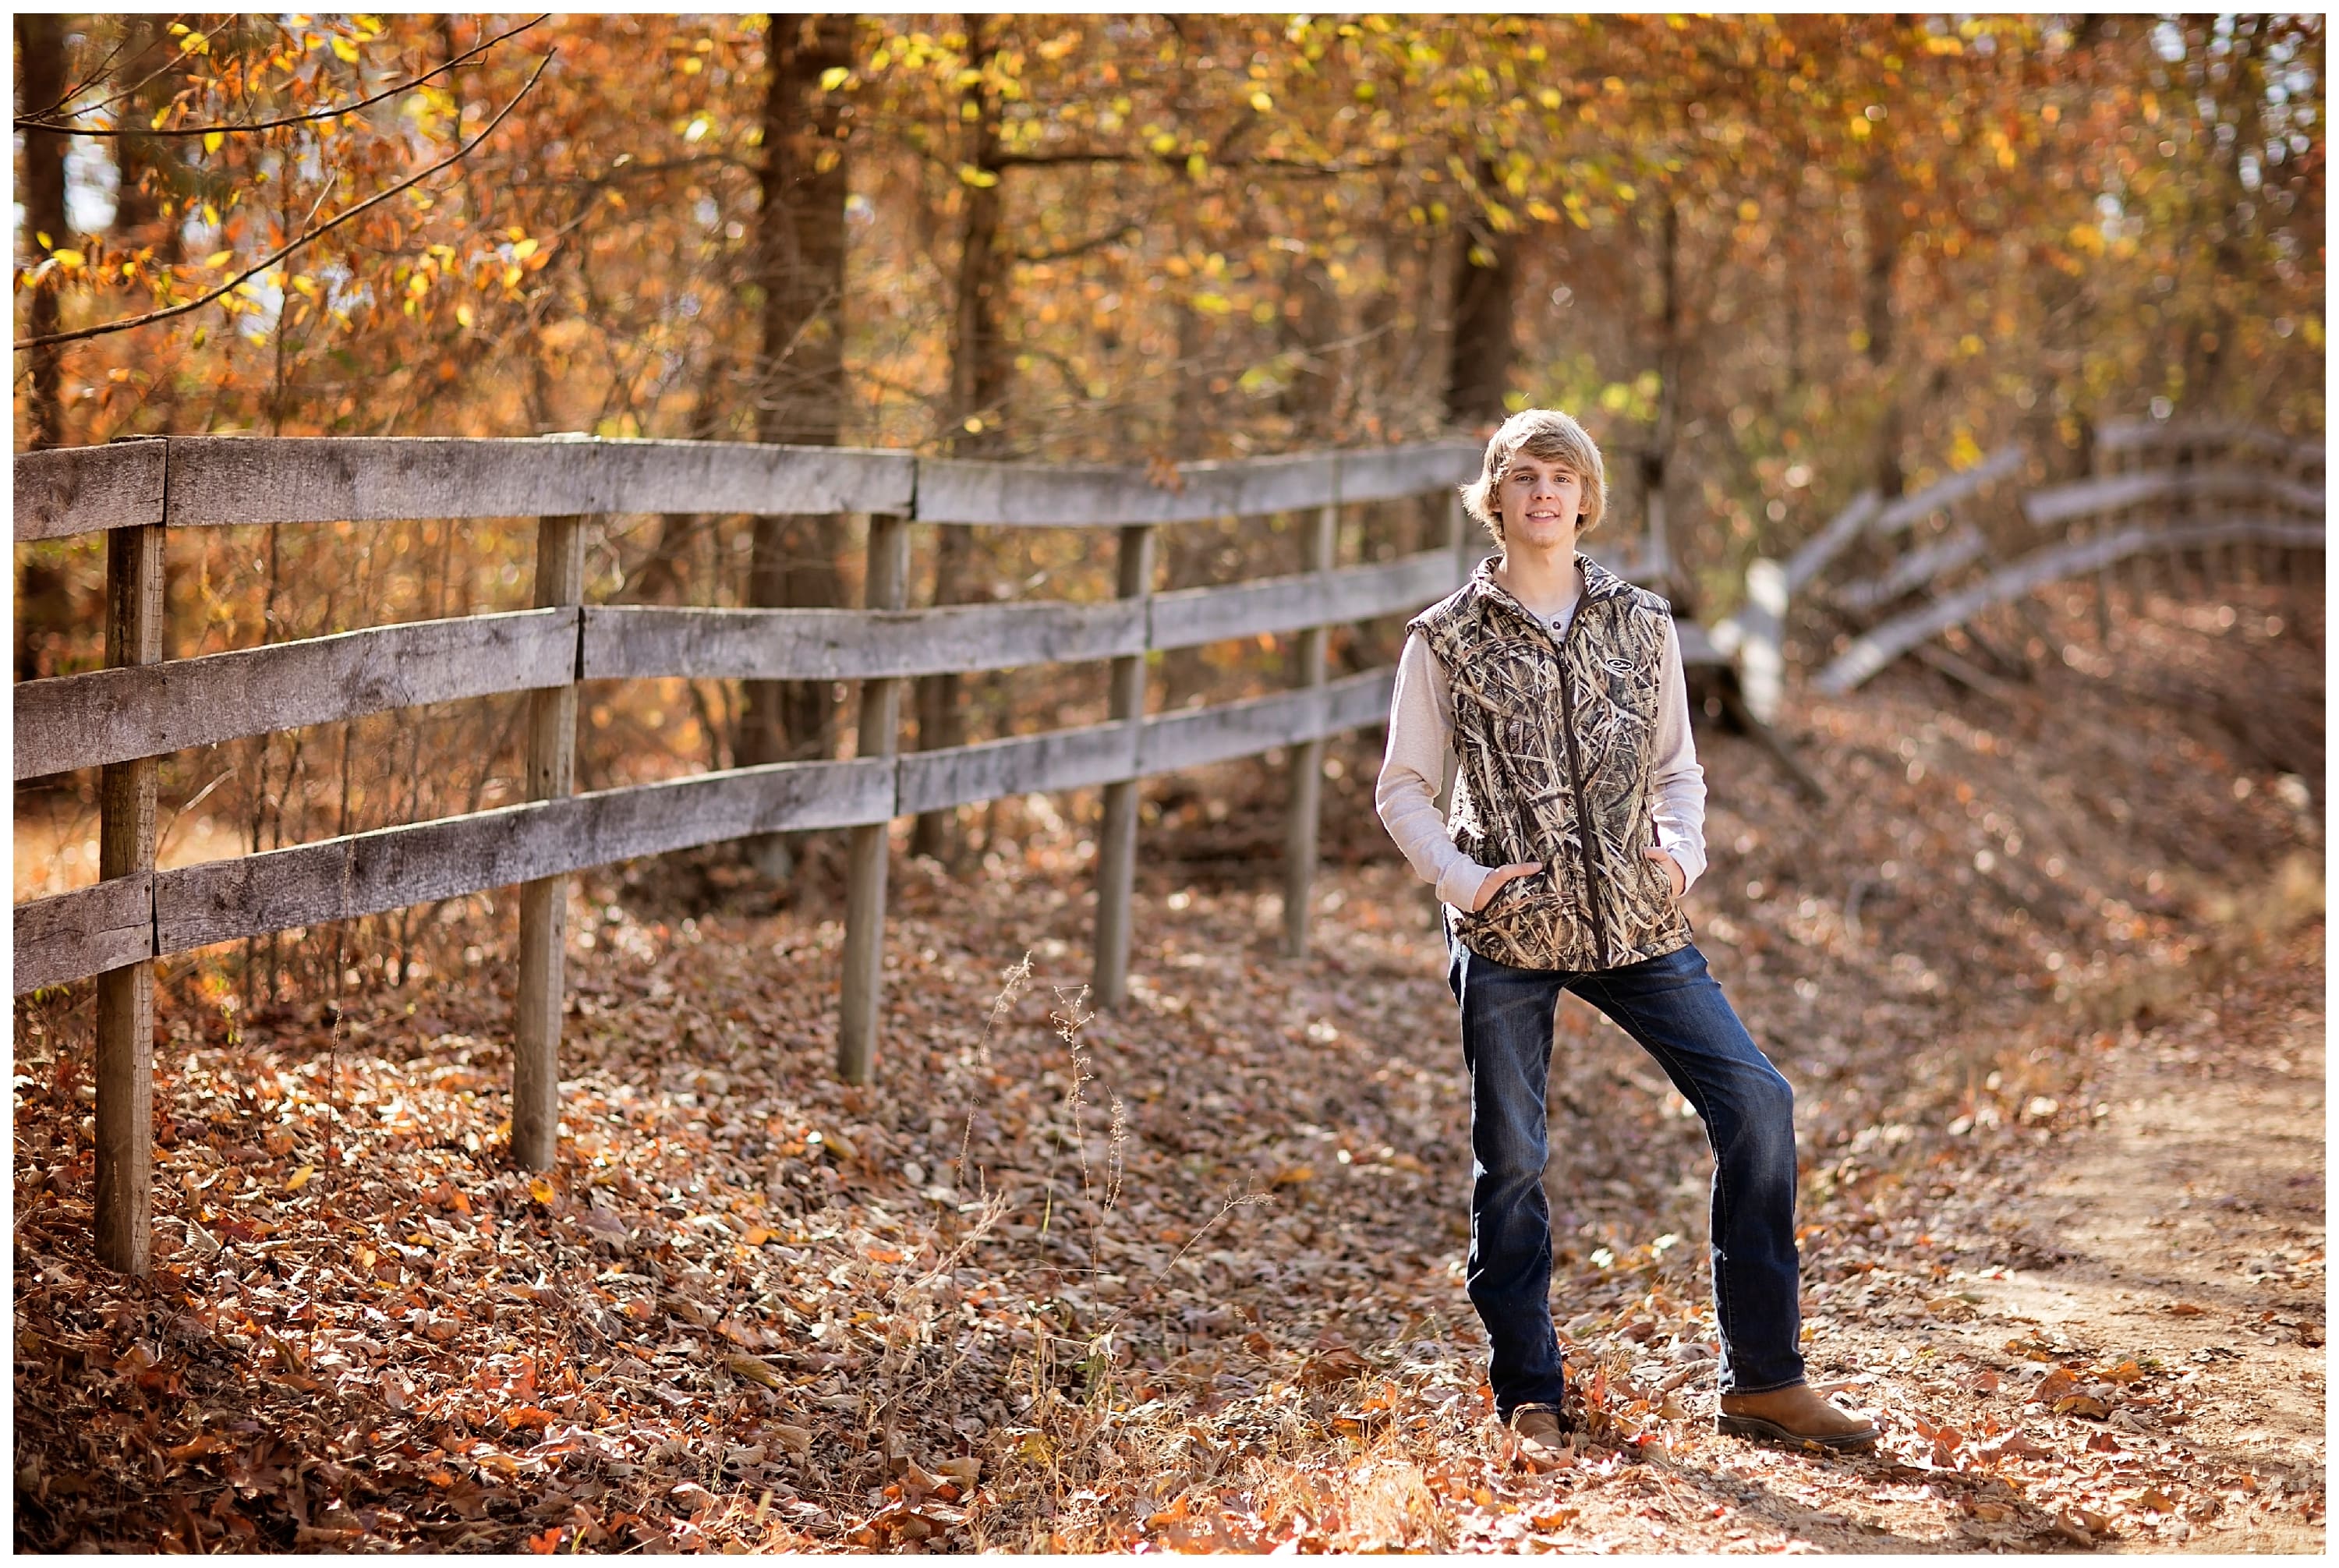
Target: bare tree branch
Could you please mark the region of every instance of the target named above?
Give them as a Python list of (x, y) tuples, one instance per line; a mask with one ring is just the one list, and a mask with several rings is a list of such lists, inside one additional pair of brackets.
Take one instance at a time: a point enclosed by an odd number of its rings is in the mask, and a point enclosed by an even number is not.
[[(496, 44), (536, 26), (548, 18), (548, 13), (485, 41), (429, 72), (354, 103), (265, 122), (184, 126), (163, 129), (91, 128), (35, 116), (16, 118), (15, 127), (94, 137), (146, 136), (197, 136), (216, 133), (245, 133), (339, 118), (399, 94), (466, 64)], [(90, 113), (91, 109), (70, 112), (76, 114)]]
[(1134, 222), (1127, 222), (1085, 240), (1046, 250), (1017, 252), (1014, 258), (1018, 262), (1029, 264), (1048, 262), (1085, 254), (1118, 242), (1133, 242), (1141, 232), (1141, 227)]
[(19, 351), (52, 344), (83, 340), (153, 324), (199, 309), (375, 205), (458, 163), (484, 141), (530, 92), (558, 52), (557, 48), (548, 53), (514, 98), (473, 138), (448, 158), (379, 192), (297, 238), (261, 261), (200, 297), (166, 309), (109, 323), (15, 341), (13, 348)]

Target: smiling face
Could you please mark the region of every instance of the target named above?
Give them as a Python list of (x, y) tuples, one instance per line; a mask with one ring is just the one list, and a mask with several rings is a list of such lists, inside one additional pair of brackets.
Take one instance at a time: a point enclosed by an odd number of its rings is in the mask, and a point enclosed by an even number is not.
[(1560, 550), (1573, 547), (1583, 503), (1584, 490), (1581, 477), (1563, 461), (1538, 458), (1524, 451), (1515, 454), (1496, 492), (1505, 541), (1537, 550)]

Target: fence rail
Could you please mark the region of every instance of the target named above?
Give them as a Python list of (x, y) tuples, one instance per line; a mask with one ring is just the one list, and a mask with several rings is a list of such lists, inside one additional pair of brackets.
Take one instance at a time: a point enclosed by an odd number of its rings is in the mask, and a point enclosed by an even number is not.
[(1182, 465), (1156, 471), (1138, 467), (963, 462), (882, 450), (747, 443), (581, 438), (350, 438), (154, 437), (19, 456), (15, 475), (15, 537), (22, 542), (149, 525), (192, 527), (637, 513), (730, 512), (765, 516), (870, 512), (936, 524), (1087, 527), (1171, 524), (1299, 509), (1416, 496), (1459, 481), (1481, 455), (1475, 443), (1434, 442), (1413, 447)]
[(2136, 526), (2035, 551), (1971, 586), (1910, 610), (1854, 640), (1811, 681), (1815, 691), (1840, 696), (1865, 681), (1901, 654), (1989, 606), (2016, 599), (2045, 585), (2142, 554), (2258, 543), (2285, 549), (2319, 549), (2326, 537), (2322, 523), (2270, 516), (2199, 523)]
[[(108, 667), (15, 687), (17, 779), (101, 767), (101, 882), (15, 908), (15, 991), (98, 975), (98, 1242), (108, 1263), (143, 1270), (148, 1257), (153, 961), (208, 945), (518, 885), (521, 933), (514, 1028), (514, 1158), (537, 1168), (554, 1159), (566, 877), (618, 861), (790, 829), (852, 830), (838, 1070), (867, 1080), (879, 1016), (886, 825), (892, 818), (1012, 794), (1104, 786), (1095, 962), (1099, 1004), (1117, 1004), (1125, 988), (1139, 778), (1288, 746), (1292, 774), (1288, 896), (1306, 903), (1325, 738), (1386, 718), (1393, 671), (1325, 678), (1327, 627), (1419, 607), (1456, 587), (1469, 559), (1453, 488), (1476, 467), (1479, 447), (1463, 442), (1151, 468), (962, 463), (881, 451), (666, 440), (166, 438), (19, 456), (14, 476), (18, 542), (107, 535)], [(168, 870), (154, 868), (155, 758), (186, 748), (421, 705), (517, 694), (529, 702), (524, 803)], [(374, 627), (185, 659), (162, 657), (163, 540), (171, 528), (532, 517), (537, 519), (537, 608)], [(645, 785), (573, 794), (576, 687), (585, 680), (656, 677), (860, 681), (861, 723), (853, 759), (727, 769)], [(587, 520), (601, 514), (868, 514), (868, 604), (858, 611), (585, 605), (580, 554)], [(1112, 528), (1120, 557), (1118, 597), (903, 608), (908, 527), (919, 523)], [(1103, 724), (931, 751), (897, 753), (899, 696), (910, 677), (1091, 659), (1113, 662), (1113, 718)], [(1301, 573), (1216, 587), (1152, 592), (1153, 528), (1207, 518), (1312, 510)], [(1290, 631), (1300, 634), (1299, 682), (1292, 691), (1182, 712), (1144, 715), (1145, 656), (1157, 650)], [(1341, 506), (1441, 493), (1448, 498), (1443, 546), (1389, 562), (1334, 565)], [(1287, 944), (1305, 948), (1305, 907), (1287, 912)]]

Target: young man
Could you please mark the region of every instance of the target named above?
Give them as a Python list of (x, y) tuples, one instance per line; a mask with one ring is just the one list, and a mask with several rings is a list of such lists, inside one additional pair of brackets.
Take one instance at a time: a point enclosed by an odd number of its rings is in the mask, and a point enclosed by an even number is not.
[[(1530, 409), (1501, 426), (1463, 499), (1500, 547), (1462, 588), (1411, 621), (1397, 676), (1377, 809), (1393, 839), (1442, 901), (1471, 1092), (1474, 1178), (1466, 1288), (1488, 1334), (1495, 1411), (1538, 1467), (1564, 1464), (1562, 1366), (1550, 1308), (1545, 1097), (1556, 1002), (1571, 990), (1608, 1015), (1652, 1055), (1702, 1119), (1717, 1161), (1712, 1194), (1712, 1252), (1722, 1345), (1720, 1431), (1845, 1447), (1872, 1444), (1876, 1430), (1816, 1395), (1803, 1380), (1793, 1215), (1797, 1175), (1791, 1087), (1752, 1041), (1695, 948), (1679, 901), (1704, 865), (1702, 773), (1693, 754), (1680, 651), (1667, 602), (1610, 574), (1574, 547), (1604, 512), (1604, 466), (1595, 443), (1566, 413)], [(1459, 756), (1450, 812), (1442, 822), (1434, 803), (1449, 752)]]

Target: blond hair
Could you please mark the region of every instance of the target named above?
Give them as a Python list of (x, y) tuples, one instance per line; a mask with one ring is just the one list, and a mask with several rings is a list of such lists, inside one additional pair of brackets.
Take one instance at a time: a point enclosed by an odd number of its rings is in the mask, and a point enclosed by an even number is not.
[(1573, 417), (1559, 410), (1536, 409), (1515, 413), (1500, 427), (1487, 444), (1481, 477), (1460, 488), (1462, 502), (1470, 515), (1485, 527), (1498, 546), (1503, 540), (1500, 509), (1495, 497), (1515, 458), (1521, 454), (1563, 464), (1576, 475), (1584, 489), (1577, 534), (1589, 533), (1605, 515), (1604, 462), (1597, 444)]

